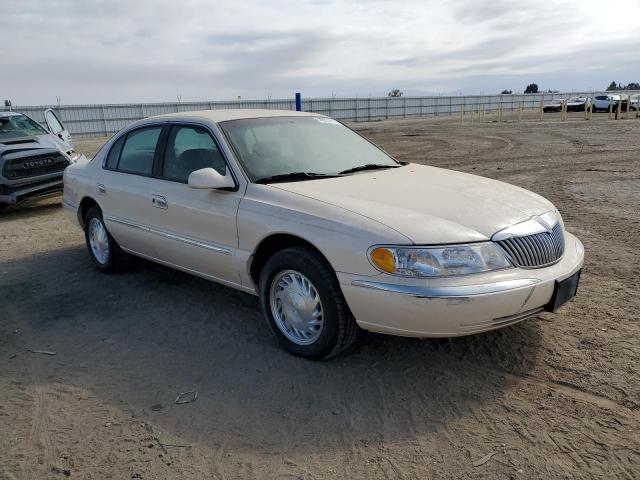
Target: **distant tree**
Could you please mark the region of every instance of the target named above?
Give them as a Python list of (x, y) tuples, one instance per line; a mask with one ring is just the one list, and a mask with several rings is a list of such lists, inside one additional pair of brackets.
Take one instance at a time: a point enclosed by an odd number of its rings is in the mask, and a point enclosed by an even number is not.
[(615, 81), (612, 81), (607, 88), (606, 91), (614, 91), (619, 89), (619, 87)]
[(530, 93), (538, 93), (538, 85), (535, 83), (534, 83), (527, 85), (527, 86), (524, 92), (525, 94)]
[(609, 91), (633, 90), (640, 90), (640, 83), (636, 82), (631, 82), (625, 86), (621, 83), (617, 83), (614, 81), (609, 84), (606, 90)]
[(508, 89), (506, 89), (502, 91), (501, 94), (511, 94), (513, 93), (512, 90)]
[(398, 89), (393, 89), (388, 93), (388, 97), (401, 97), (403, 94), (403, 92)]

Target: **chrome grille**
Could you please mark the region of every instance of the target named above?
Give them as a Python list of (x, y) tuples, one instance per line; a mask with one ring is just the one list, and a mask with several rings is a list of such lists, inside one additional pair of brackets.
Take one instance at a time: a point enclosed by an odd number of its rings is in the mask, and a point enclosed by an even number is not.
[(524, 268), (538, 268), (550, 265), (558, 261), (562, 256), (564, 252), (564, 238), (562, 225), (558, 222), (550, 232), (543, 232), (525, 236), (508, 238), (497, 242), (506, 252), (516, 266)]

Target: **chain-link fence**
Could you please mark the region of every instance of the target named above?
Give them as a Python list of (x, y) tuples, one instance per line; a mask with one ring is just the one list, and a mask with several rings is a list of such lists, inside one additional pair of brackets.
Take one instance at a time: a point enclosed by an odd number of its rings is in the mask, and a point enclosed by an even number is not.
[[(326, 115), (338, 120), (349, 121), (367, 121), (416, 117), (456, 115), (475, 111), (492, 112), (539, 108), (541, 104), (556, 99), (566, 99), (573, 96), (582, 96), (593, 97), (601, 92), (573, 92), (569, 93), (555, 93), (455, 96), (334, 98), (302, 98), (302, 110)], [(195, 110), (249, 108), (254, 109), (295, 110), (295, 99), (248, 100), (197, 102), (124, 104), (60, 105), (13, 107), (13, 110), (27, 114), (37, 121), (44, 123), (43, 111), (47, 108), (53, 108), (73, 136), (100, 136), (111, 135), (136, 120), (155, 115)], [(608, 92), (632, 95), (639, 92)]]

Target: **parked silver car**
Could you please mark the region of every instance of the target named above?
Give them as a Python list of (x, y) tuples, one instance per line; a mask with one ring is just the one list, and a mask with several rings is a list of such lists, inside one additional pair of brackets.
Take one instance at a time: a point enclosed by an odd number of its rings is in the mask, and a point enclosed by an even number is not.
[(15, 112), (0, 112), (0, 204), (13, 204), (29, 198), (51, 194), (62, 190), (63, 171), (69, 165), (84, 157), (75, 151), (68, 132), (54, 112), (49, 109), (44, 112), (46, 128), (26, 115)]

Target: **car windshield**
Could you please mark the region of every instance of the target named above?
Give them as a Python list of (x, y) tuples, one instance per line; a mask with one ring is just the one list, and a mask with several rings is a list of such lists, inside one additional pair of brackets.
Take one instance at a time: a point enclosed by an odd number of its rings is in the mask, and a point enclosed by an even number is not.
[(19, 114), (17, 115), (0, 116), (0, 138), (11, 138), (29, 136), (46, 134), (47, 132), (36, 122), (25, 115)]
[(300, 117), (285, 116), (235, 120), (222, 122), (219, 124), (253, 181), (290, 176), (298, 180), (302, 180), (349, 173), (345, 171), (396, 167), (401, 165), (374, 145), (337, 121), (324, 117)]

